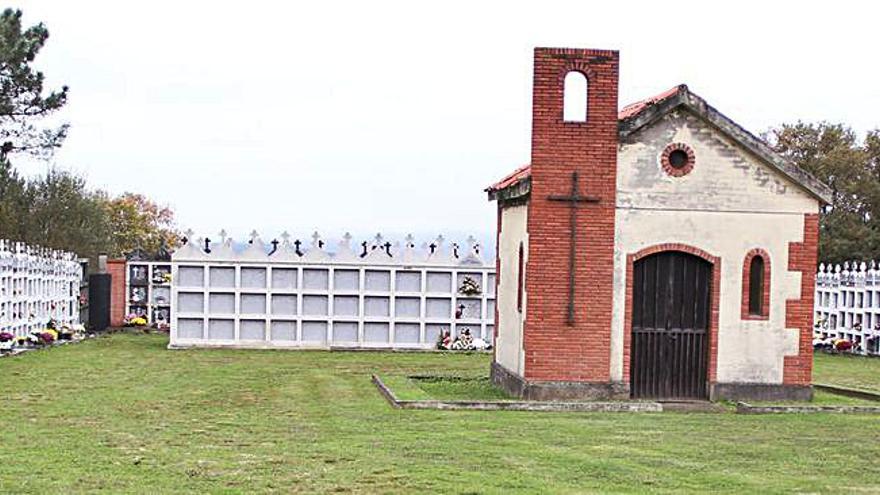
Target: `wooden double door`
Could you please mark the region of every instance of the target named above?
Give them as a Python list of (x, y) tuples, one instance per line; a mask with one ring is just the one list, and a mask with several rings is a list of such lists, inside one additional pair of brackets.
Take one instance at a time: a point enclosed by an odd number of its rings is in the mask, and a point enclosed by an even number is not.
[(707, 385), (708, 347), (713, 266), (702, 258), (680, 251), (664, 251), (636, 260), (633, 269), (630, 380), (632, 398), (663, 399), (705, 399), (708, 395)]

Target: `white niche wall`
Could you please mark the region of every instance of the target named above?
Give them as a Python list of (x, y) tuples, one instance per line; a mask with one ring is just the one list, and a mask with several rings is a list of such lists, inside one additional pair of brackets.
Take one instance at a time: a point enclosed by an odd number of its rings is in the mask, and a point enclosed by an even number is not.
[[(457, 336), (467, 327), (474, 337), (492, 340), (495, 302), (495, 267), (406, 267), (263, 264), (209, 263), (174, 261), (173, 266), (173, 307), (172, 346), (293, 347), (326, 347), (433, 348), (441, 332), (448, 331)], [(457, 291), (467, 276), (480, 283), (481, 294), (463, 295)]]

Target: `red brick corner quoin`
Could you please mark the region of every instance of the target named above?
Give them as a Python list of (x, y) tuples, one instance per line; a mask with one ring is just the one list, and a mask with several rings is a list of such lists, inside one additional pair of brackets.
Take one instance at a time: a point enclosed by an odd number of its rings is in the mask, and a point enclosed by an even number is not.
[(707, 378), (710, 384), (716, 382), (717, 370), (717, 350), (719, 319), (721, 272), (721, 258), (695, 247), (679, 243), (666, 243), (646, 247), (635, 253), (627, 254), (626, 272), (623, 361), (623, 381), (628, 384), (630, 379), (632, 325), (633, 277), (634, 263), (640, 259), (656, 253), (668, 251), (677, 251), (687, 253), (703, 259), (712, 265), (712, 277), (710, 291), (711, 304), (708, 337), (709, 353), (707, 371)]
[(812, 343), (812, 333), (815, 285), (815, 276), (817, 264), (818, 239), (819, 231), (818, 226), (819, 218), (818, 214), (804, 214), (804, 225), (803, 242), (789, 242), (788, 265), (789, 271), (799, 271), (801, 275), (801, 288), (800, 299), (786, 300), (786, 309), (785, 328), (795, 328), (799, 330), (798, 356), (785, 356), (783, 362), (783, 384), (809, 386), (811, 382), (813, 352)]

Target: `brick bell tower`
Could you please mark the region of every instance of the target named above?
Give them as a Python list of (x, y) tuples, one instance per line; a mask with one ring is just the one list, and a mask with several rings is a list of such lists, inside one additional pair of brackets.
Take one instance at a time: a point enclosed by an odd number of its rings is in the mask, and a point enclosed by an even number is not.
[[(617, 51), (561, 48), (535, 48), (534, 58), (532, 145), (527, 217), (528, 253), (524, 279), (526, 307), (522, 329), (523, 375), (515, 378), (516, 386), (505, 386), (518, 395), (533, 399), (629, 397), (625, 385), (611, 383), (610, 362), (618, 125), (617, 115), (619, 55)], [(584, 94), (572, 94), (567, 85), (574, 79), (586, 80), (586, 116), (574, 120), (564, 113), (564, 97), (583, 102)]]

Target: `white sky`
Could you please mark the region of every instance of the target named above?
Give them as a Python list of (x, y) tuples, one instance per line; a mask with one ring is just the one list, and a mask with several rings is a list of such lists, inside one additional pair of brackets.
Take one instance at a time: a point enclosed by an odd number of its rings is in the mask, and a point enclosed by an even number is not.
[[(85, 173), (92, 185), (115, 193), (139, 191), (175, 209), (180, 226), (211, 235), (223, 227), (239, 239), (255, 228), (268, 238), (286, 229), (302, 237), (316, 229), (334, 239), (347, 230), (357, 234), (414, 232), (423, 240), (440, 232), (460, 237), (470, 232), (488, 241), (494, 234), (494, 209), (481, 189), (529, 160), (532, 48), (537, 45), (608, 48), (621, 50), (620, 106), (683, 83), (754, 133), (783, 121), (846, 121), (860, 132), (880, 126), (878, 5), (871, 2), (764, 2), (535, 2), (523, 5), (506, 2), (182, 2), (24, 1), (12, 4), (24, 11), (26, 25), (44, 21), (52, 35), (36, 64), (45, 72), (50, 86), (70, 85), (70, 102), (61, 117), (72, 125), (69, 139), (54, 160), (57, 165)], [(45, 164), (22, 164), (26, 172), (43, 172)]]

